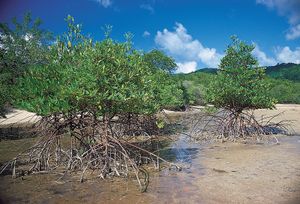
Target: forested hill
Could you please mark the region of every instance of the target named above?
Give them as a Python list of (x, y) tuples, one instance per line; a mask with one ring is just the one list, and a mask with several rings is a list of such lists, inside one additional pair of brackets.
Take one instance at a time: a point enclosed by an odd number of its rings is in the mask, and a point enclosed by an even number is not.
[[(266, 67), (266, 74), (271, 77), (273, 78), (280, 79), (286, 79), (288, 80), (300, 82), (300, 64), (288, 63), (281, 63), (283, 64), (278, 64), (274, 66), (270, 66)], [(215, 68), (204, 68), (196, 71), (195, 73), (199, 72), (206, 73), (211, 73), (213, 74), (217, 72), (217, 69)]]
[(278, 64), (274, 66), (270, 66), (266, 68), (266, 72), (270, 77), (278, 79), (286, 79), (288, 80), (300, 82), (300, 64), (288, 63), (286, 64)]
[[(300, 104), (300, 64), (286, 63), (288, 64), (279, 64), (272, 66), (266, 67), (266, 72), (268, 76), (269, 76), (267, 80), (273, 85), (270, 91), (272, 96), (278, 100), (278, 103), (295, 103)], [(216, 74), (218, 69), (214, 68), (204, 68), (188, 74), (177, 74), (173, 76), (184, 85), (186, 88), (190, 98), (189, 100), (191, 104), (200, 104), (204, 103), (203, 99), (203, 95), (204, 91), (209, 84), (213, 80), (213, 75)]]

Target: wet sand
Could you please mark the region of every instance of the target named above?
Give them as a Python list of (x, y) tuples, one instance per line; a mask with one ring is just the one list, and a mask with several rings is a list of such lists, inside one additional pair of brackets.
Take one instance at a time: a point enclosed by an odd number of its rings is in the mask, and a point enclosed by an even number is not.
[(206, 173), (195, 182), (201, 191), (204, 203), (294, 203), (300, 203), (300, 136), (289, 138), (279, 138), (282, 144), (269, 146), (257, 145), (231, 144), (223, 144), (214, 146), (204, 151), (205, 156), (202, 158), (201, 163), (205, 169)]
[[(87, 181), (83, 183), (76, 181), (71, 182), (68, 178), (57, 181), (57, 177), (52, 175), (34, 175), (22, 178), (12, 179), (8, 176), (0, 177), (0, 197), (4, 203), (121, 203), (217, 203), (293, 203), (300, 203), (300, 105), (278, 105), (276, 110), (257, 110), (256, 115), (263, 115), (274, 114), (285, 111), (277, 120), (294, 120), (292, 126), (295, 131), (295, 136), (277, 136), (280, 142), (279, 146), (273, 143), (265, 144), (218, 143), (207, 145), (202, 145), (188, 142), (183, 138), (173, 144), (170, 149), (176, 157), (176, 161), (185, 167), (181, 172), (165, 169), (160, 172), (150, 172), (150, 183), (147, 193), (140, 193), (137, 188), (137, 183), (131, 180), (119, 179), (104, 181), (100, 179), (95, 181)], [(1, 152), (5, 148), (1, 146)]]
[(258, 110), (254, 113), (258, 116), (270, 116), (279, 113), (283, 113), (274, 121), (287, 120), (291, 120), (291, 127), (293, 128), (294, 136), (277, 136), (281, 145), (272, 144), (258, 145), (251, 145), (235, 143), (230, 143), (214, 144), (209, 146), (202, 150), (202, 154), (199, 158), (202, 166), (204, 168), (205, 174), (196, 179), (193, 183), (199, 188), (201, 196), (202, 203), (296, 203), (300, 203), (300, 109), (300, 105), (277, 105), (276, 110)]

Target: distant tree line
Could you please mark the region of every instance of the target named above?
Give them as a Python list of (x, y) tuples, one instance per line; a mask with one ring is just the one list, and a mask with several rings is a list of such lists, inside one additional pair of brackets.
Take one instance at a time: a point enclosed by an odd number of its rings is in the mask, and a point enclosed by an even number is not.
[[(269, 67), (266, 68), (266, 79), (271, 85), (269, 92), (272, 97), (277, 99), (278, 103), (291, 103), (300, 104), (300, 94), (299, 90), (300, 86), (300, 65), (290, 63), (288, 64), (279, 64), (275, 66)], [(205, 99), (204, 95), (205, 91), (209, 85), (214, 76), (217, 72), (217, 69), (207, 69), (201, 70), (201, 69), (195, 72), (187, 74), (180, 74), (174, 75), (175, 78), (183, 83), (189, 94), (189, 103), (196, 105), (205, 105)]]

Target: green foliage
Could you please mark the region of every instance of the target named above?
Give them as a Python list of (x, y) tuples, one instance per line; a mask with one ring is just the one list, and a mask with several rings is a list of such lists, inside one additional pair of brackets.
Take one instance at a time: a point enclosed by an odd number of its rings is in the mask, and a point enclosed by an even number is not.
[(33, 66), (19, 82), (19, 89), (21, 93), (28, 93), (17, 100), (17, 105), (42, 115), (83, 111), (90, 111), (98, 115), (104, 115), (107, 117), (111, 117), (119, 113), (138, 113), (149, 114), (155, 112), (159, 107), (154, 96), (155, 85), (152, 81), (152, 70), (144, 60), (142, 53), (133, 49), (129, 38), (125, 43), (119, 43), (112, 40), (108, 35), (104, 41), (93, 43), (91, 39), (86, 38), (82, 36), (80, 31), (81, 25), (74, 25), (74, 20), (70, 15), (67, 19), (69, 32), (60, 38), (56, 44), (51, 47), (51, 59), (48, 65), (40, 66)]
[[(268, 77), (267, 82), (271, 84), (271, 88), (269, 91), (270, 96), (276, 99), (279, 103), (295, 103), (300, 104), (300, 89), (299, 82), (298, 78), (300, 75), (297, 70), (298, 70), (300, 65), (289, 63), (287, 64), (280, 64), (266, 68), (266, 73)], [(204, 69), (204, 71), (200, 70), (193, 73), (185, 74), (177, 74), (173, 76), (177, 81), (181, 81), (186, 88), (188, 95), (189, 100), (189, 104), (200, 105), (205, 105), (205, 101), (203, 101), (203, 93), (209, 85), (209, 83), (214, 79), (214, 70), (218, 69)], [(207, 73), (213, 73), (213, 74), (205, 74)]]
[[(178, 74), (173, 76), (176, 80), (181, 82), (185, 88), (186, 94), (188, 95), (185, 97), (189, 99), (187, 104), (194, 105), (205, 105), (203, 93), (209, 85), (209, 82), (213, 80), (214, 76), (213, 74), (207, 74), (199, 72), (187, 74)], [(300, 104), (300, 83), (298, 82), (288, 80), (284, 79), (280, 79), (272, 78), (268, 77), (268, 81), (271, 85), (269, 92), (270, 96), (276, 99), (280, 103), (293, 103)]]
[(182, 86), (184, 103), (186, 105), (205, 105), (204, 95), (205, 91), (206, 88), (213, 78), (213, 75), (211, 74), (200, 72), (193, 72), (195, 73), (183, 74), (177, 74), (173, 76), (174, 80), (180, 82)]
[(160, 129), (164, 128), (166, 124), (165, 125), (165, 121), (161, 119), (158, 119), (156, 122), (157, 127)]
[(270, 67), (268, 67), (266, 71), (267, 75), (273, 78), (278, 79), (285, 79), (290, 80), (296, 82), (300, 82), (300, 65), (290, 63), (288, 64), (281, 64), (276, 66)]
[(177, 66), (174, 60), (166, 55), (161, 51), (157, 50), (153, 50), (148, 53), (147, 52), (144, 56), (145, 61), (150, 65), (152, 69), (159, 69), (164, 71), (168, 73), (171, 73), (175, 71), (177, 67)]
[(186, 107), (190, 105), (190, 102), (191, 98), (189, 92), (188, 94), (188, 89), (186, 87), (183, 82), (181, 82), (180, 87), (180, 88), (182, 91), (182, 95), (183, 105)]
[(166, 109), (179, 109), (182, 105), (183, 107), (183, 100), (182, 96), (183, 92), (181, 88), (180, 89), (180, 84), (173, 79), (172, 76), (164, 72), (162, 72), (158, 70), (159, 71), (153, 72), (151, 77), (155, 87), (154, 91), (155, 95), (155, 99), (161, 109), (165, 108)]
[(179, 109), (183, 104), (183, 91), (180, 83), (173, 78), (171, 74), (173, 72), (176, 70), (177, 66), (174, 60), (166, 55), (162, 52), (158, 50), (153, 50), (148, 53), (144, 54), (144, 59), (147, 64), (152, 71), (151, 77), (151, 81), (152, 81), (155, 87), (155, 97), (157, 102), (161, 108), (172, 109)]
[(205, 106), (204, 111), (205, 113), (212, 114), (216, 113), (218, 111), (216, 107), (212, 106)]
[(1, 80), (0, 87), (0, 117), (5, 117), (5, 108), (8, 102), (12, 101), (11, 100), (10, 87), (5, 84), (6, 79), (2, 79), (3, 78), (4, 78), (3, 74), (1, 74), (1, 78), (2, 77), (0, 80)]
[(277, 79), (272, 79), (270, 78), (269, 80), (272, 85), (271, 86), (270, 95), (278, 100), (278, 103), (293, 103), (300, 104), (300, 83), (287, 80)]
[(13, 28), (9, 28), (8, 24), (0, 23), (0, 85), (1, 89), (0, 96), (0, 112), (3, 116), (5, 106), (11, 103), (14, 96), (14, 86), (18, 77), (22, 76), (25, 71), (32, 65), (43, 64), (47, 62), (47, 54), (48, 50), (47, 47), (48, 43), (51, 38), (51, 34), (48, 32), (41, 29), (40, 30), (41, 20), (39, 19), (32, 20), (31, 13), (26, 13), (23, 18), (23, 22), (18, 22), (15, 17), (12, 21)]
[(234, 37), (232, 37), (233, 43), (227, 48), (225, 57), (221, 61), (220, 70), (213, 81), (210, 84), (206, 93), (207, 102), (211, 103), (218, 108), (224, 108), (236, 112), (241, 112), (245, 109), (274, 108), (275, 100), (269, 95), (270, 85), (266, 79), (265, 81), (265, 69), (259, 68), (257, 60), (253, 57), (251, 53), (254, 49), (254, 45), (248, 45)]

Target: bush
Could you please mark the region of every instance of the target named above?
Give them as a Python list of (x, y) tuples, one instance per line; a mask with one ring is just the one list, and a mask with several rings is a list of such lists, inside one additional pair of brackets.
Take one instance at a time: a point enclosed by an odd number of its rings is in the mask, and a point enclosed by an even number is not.
[(209, 86), (206, 93), (206, 100), (214, 105), (218, 108), (224, 108), (233, 112), (240, 113), (245, 110), (264, 108), (273, 108), (276, 100), (270, 96), (270, 83), (266, 80), (265, 71), (264, 69), (259, 67), (258, 62), (251, 54), (255, 46), (251, 45), (248, 45), (234, 37), (232, 37), (233, 43), (227, 48), (225, 57), (221, 61), (218, 72), (215, 78)]
[(56, 44), (51, 47), (51, 60), (48, 65), (38, 66), (33, 66), (19, 82), (19, 87), (20, 93), (28, 93), (24, 96), (20, 96), (20, 100), (17, 101), (17, 105), (21, 107), (45, 116), (57, 113), (63, 113), (83, 111), (91, 111), (97, 114), (110, 118), (119, 113), (124, 113), (128, 112), (137, 113), (153, 113), (158, 109), (158, 105), (155, 103), (153, 90), (154, 84), (151, 80), (151, 75), (152, 71), (144, 61), (141, 53), (133, 49), (130, 40), (130, 36), (127, 36), (127, 40), (124, 44), (113, 41), (108, 35), (102, 42), (93, 42), (89, 39), (84, 38), (80, 33), (81, 26), (74, 25), (74, 19), (69, 16), (67, 20), (69, 29), (68, 34), (60, 38)]
[(300, 93), (299, 91), (300, 87), (300, 83), (295, 82), (287, 80), (279, 79), (269, 79), (270, 83), (272, 84), (270, 92), (270, 95), (278, 100), (278, 103), (293, 103), (300, 104)]
[(40, 30), (41, 20), (38, 18), (33, 21), (30, 13), (26, 13), (24, 16), (23, 22), (19, 23), (15, 18), (12, 20), (13, 28), (10, 28), (7, 24), (1, 23), (0, 26), (0, 83), (1, 90), (0, 95), (0, 114), (4, 115), (5, 107), (11, 104), (13, 99), (15, 96), (15, 85), (18, 77), (22, 76), (29, 66), (34, 65), (43, 64), (47, 63), (47, 54), (48, 50), (47, 46), (51, 37), (50, 33), (41, 29)]
[(153, 50), (148, 53), (144, 54), (144, 59), (152, 71), (151, 81), (154, 82), (155, 88), (154, 93), (155, 91), (155, 99), (159, 105), (161, 109), (165, 108), (166, 109), (180, 109), (183, 105), (183, 91), (180, 83), (172, 77), (172, 73), (176, 70), (177, 66), (173, 59), (165, 55), (162, 51), (157, 50)]
[(205, 105), (206, 101), (205, 100), (205, 91), (208, 85), (213, 79), (213, 75), (211, 74), (200, 72), (193, 72), (195, 73), (183, 74), (177, 74), (172, 76), (172, 77), (175, 81), (179, 81), (181, 84), (181, 88), (183, 91), (183, 99), (184, 103), (186, 106), (191, 105)]
[[(160, 81), (168, 78), (164, 70), (159, 70), (152, 68), (145, 59), (144, 54), (136, 50), (132, 46), (130, 33), (126, 35), (126, 42), (120, 43), (109, 38), (110, 28), (106, 31), (106, 38), (100, 42), (94, 42), (81, 34), (81, 25), (75, 25), (73, 17), (67, 16), (68, 32), (59, 38), (55, 44), (51, 46), (49, 61), (47, 65), (32, 66), (18, 82), (19, 96), (16, 101), (17, 106), (37, 113), (43, 116), (41, 123), (39, 134), (41, 138), (35, 146), (31, 148), (29, 153), (30, 161), (34, 164), (30, 171), (36, 171), (56, 169), (58, 165), (62, 167), (67, 171), (81, 171), (81, 182), (86, 170), (97, 171), (99, 176), (104, 178), (108, 175), (129, 176), (130, 172), (135, 174), (142, 191), (146, 191), (149, 180), (147, 171), (140, 166), (143, 162), (154, 161), (157, 166), (156, 161), (164, 160), (152, 152), (149, 147), (153, 147), (152, 139), (142, 144), (132, 140), (132, 136), (143, 134), (152, 134), (146, 130), (152, 131), (158, 129), (154, 114), (166, 103), (158, 100), (162, 97), (167, 97), (160, 87), (165, 83)], [(66, 145), (61, 145), (62, 139), (70, 142)], [(145, 177), (143, 183), (140, 179), (141, 174)]]
[(214, 79), (209, 86), (206, 93), (206, 100), (217, 108), (221, 108), (220, 112), (214, 116), (216, 120), (217, 129), (222, 137), (234, 139), (238, 137), (253, 136), (257, 136), (269, 134), (268, 129), (264, 128), (254, 117), (253, 113), (248, 113), (247, 110), (263, 108), (273, 109), (276, 101), (270, 94), (271, 85), (265, 76), (265, 70), (259, 67), (258, 62), (251, 53), (255, 47), (252, 45), (248, 45), (234, 37), (232, 37), (233, 43), (227, 48), (225, 57), (221, 61), (218, 72)]

